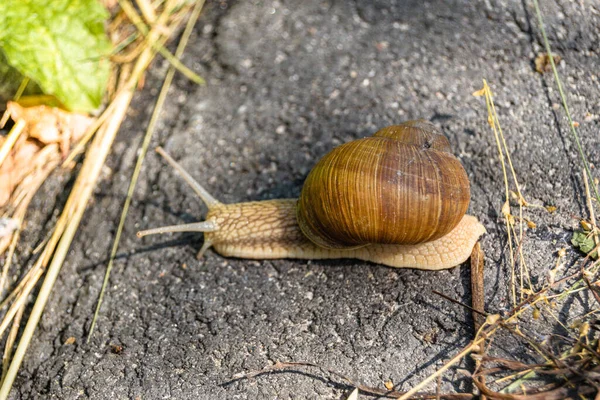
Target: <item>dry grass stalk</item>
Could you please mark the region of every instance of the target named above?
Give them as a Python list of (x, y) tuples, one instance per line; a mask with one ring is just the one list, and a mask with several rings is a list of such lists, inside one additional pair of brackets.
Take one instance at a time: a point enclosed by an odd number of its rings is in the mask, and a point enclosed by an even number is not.
[[(471, 275), (471, 283), (472, 315), (475, 331), (479, 331), (484, 322), (485, 308), (484, 262), (484, 255), (479, 242), (477, 242), (473, 249), (470, 259)], [(482, 376), (474, 379), (479, 379), (484, 385), (485, 383), (486, 376)], [(484, 354), (485, 350), (484, 346), (480, 346), (478, 354)], [(476, 359), (476, 369), (480, 367), (479, 361)], [(484, 395), (481, 400), (486, 400)]]
[[(532, 289), (530, 277), (526, 267), (522, 246), (524, 241), (523, 210), (523, 206), (529, 205), (522, 194), (505, 138), (496, 110), (493, 98), (493, 93), (484, 78), (482, 89), (474, 93), (474, 95), (485, 97), (488, 114), (488, 122), (493, 132), (502, 169), (505, 187), (505, 201), (501, 211), (505, 221), (508, 238), (511, 273), (511, 289), (513, 306), (517, 303), (516, 264), (514, 253), (515, 245), (519, 254), (520, 268), (519, 290), (521, 302), (524, 298), (524, 278), (525, 276), (529, 284), (528, 292)], [(517, 191), (515, 196), (519, 206), (519, 231), (518, 240), (514, 229), (515, 219), (511, 212), (510, 206), (511, 192), (505, 160), (507, 160), (511, 173), (512, 179)]]
[(592, 229), (591, 231), (594, 239), (594, 243), (598, 246), (600, 244), (600, 240), (598, 236), (598, 230), (595, 217), (594, 205), (593, 204), (594, 200), (592, 196), (591, 197), (589, 182), (587, 173), (585, 169), (583, 169), (583, 177), (585, 189), (588, 210)]
[[(82, 216), (106, 158), (110, 151), (116, 134), (124, 118), (133, 94), (143, 76), (147, 67), (156, 54), (156, 42), (162, 46), (174, 31), (173, 22), (180, 23), (190, 7), (186, 6), (172, 13), (179, 5), (177, 1), (171, 0), (164, 4), (156, 23), (145, 38), (146, 45), (136, 60), (132, 71), (126, 66), (121, 69), (120, 80), (121, 84), (112, 102), (100, 120), (88, 129), (84, 138), (88, 139), (96, 132), (94, 138), (70, 195), (58, 220), (52, 234), (35, 264), (6, 299), (2, 303), (1, 307), (11, 304), (0, 326), (0, 334), (6, 330), (14, 317), (13, 326), (3, 359), (4, 375), (0, 389), (0, 400), (7, 397), (53, 286), (80, 222)], [(12, 332), (16, 332), (20, 323), (19, 319), (28, 296), (44, 272), (47, 273), (15, 352), (12, 362), (8, 363), (14, 340)], [(27, 205), (35, 190), (21, 194), (19, 204), (24, 215)], [(82, 149), (82, 145), (75, 149), (69, 161)], [(44, 181), (39, 179), (36, 189)], [(58, 165), (59, 159), (50, 170)], [(173, 29), (165, 30), (166, 25)]]
[(12, 357), (12, 353), (14, 345), (16, 341), (18, 332), (20, 327), (20, 323), (26, 307), (21, 306), (16, 314), (8, 336), (6, 341), (5, 346), (4, 352), (2, 356), (2, 372), (0, 381), (4, 381)]
[(481, 249), (481, 245), (478, 241), (473, 249), (470, 259), (471, 275), (471, 287), (472, 307), (473, 309), (472, 314), (476, 332), (484, 322), (483, 314), (485, 309), (485, 298), (484, 275), (484, 255)]
[[(393, 390), (376, 388), (360, 384), (340, 373), (336, 371), (311, 362), (285, 362), (277, 361), (275, 364), (267, 366), (261, 369), (235, 374), (230, 381), (224, 384), (229, 384), (235, 381), (245, 379), (251, 379), (263, 375), (275, 372), (287, 371), (291, 372), (311, 368), (315, 368), (326, 374), (331, 375), (348, 386), (364, 393), (380, 397), (398, 399), (402, 398), (407, 392), (400, 392)], [(441, 399), (444, 400), (464, 400), (471, 399), (475, 396), (469, 393), (418, 393), (411, 397), (412, 399), (427, 400)]]

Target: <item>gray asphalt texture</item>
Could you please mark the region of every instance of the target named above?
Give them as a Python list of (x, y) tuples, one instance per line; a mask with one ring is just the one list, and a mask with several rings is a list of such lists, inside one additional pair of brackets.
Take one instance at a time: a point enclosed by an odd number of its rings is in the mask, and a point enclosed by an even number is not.
[[(526, 210), (538, 229), (528, 230), (524, 253), (535, 281), (540, 283), (555, 264), (557, 249), (567, 247), (567, 267), (578, 254), (568, 243), (579, 216), (587, 216), (580, 164), (551, 74), (535, 73), (534, 59), (543, 49), (531, 1), (273, 1), (208, 2), (183, 61), (208, 81), (202, 88), (177, 77), (152, 146), (161, 145), (220, 201), (233, 202), (298, 196), (305, 176), (318, 158), (337, 145), (375, 132), (378, 128), (416, 118), (429, 119), (444, 131), (471, 178), (472, 200), (469, 212), (481, 219), (488, 232), (481, 241), (486, 255), (486, 308), (499, 313), (510, 307), (505, 228), (499, 215), (504, 199), (504, 185), (495, 142), (488, 126), (484, 99), (471, 94), (487, 79), (495, 93), (496, 106), (526, 199), (533, 204), (558, 206), (553, 215), (540, 208)], [(353, 260), (308, 261), (300, 260), (254, 261), (224, 258), (210, 250), (200, 262), (194, 257), (201, 245), (201, 235), (179, 234), (136, 239), (136, 230), (201, 220), (207, 211), (194, 194), (154, 152), (149, 155), (139, 181), (97, 328), (89, 345), (85, 342), (136, 154), (167, 64), (161, 60), (150, 69), (144, 90), (136, 96), (50, 300), (11, 394), (11, 399), (343, 399), (351, 389), (327, 373), (314, 369), (263, 375), (250, 380), (231, 381), (234, 374), (259, 369), (279, 361), (308, 361), (333, 369), (364, 384), (381, 388), (388, 379), (405, 391), (439, 367), (471, 339), (473, 332), (470, 312), (431, 293), (434, 289), (463, 302), (470, 303), (470, 273), (467, 265), (440, 272), (398, 270)], [(543, 1), (542, 6), (552, 47), (563, 59), (559, 66), (572, 112), (591, 162), (600, 166), (600, 96), (599, 79), (600, 7), (597, 1)], [(31, 227), (49, 229), (58, 216), (50, 210), (64, 203), (73, 180), (67, 173), (51, 181), (36, 198), (18, 258), (24, 262), (46, 233)], [(456, 368), (443, 375), (443, 391), (471, 390), (470, 380)], [(534, 351), (513, 341), (499, 339), (499, 354), (521, 355), (527, 362), (535, 359)], [(590, 298), (581, 295), (558, 311), (563, 320), (589, 310)], [(72, 336), (75, 344), (64, 344)]]

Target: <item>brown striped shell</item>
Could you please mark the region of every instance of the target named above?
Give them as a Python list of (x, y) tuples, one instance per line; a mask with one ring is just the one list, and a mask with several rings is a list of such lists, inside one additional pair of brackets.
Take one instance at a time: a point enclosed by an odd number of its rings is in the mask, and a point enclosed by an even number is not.
[(466, 172), (458, 159), (451, 154), (448, 140), (434, 125), (424, 120), (417, 120), (381, 129), (371, 137), (361, 139), (339, 146), (323, 157), (308, 175), (298, 201), (297, 220), (304, 234), (317, 245), (328, 248), (345, 248), (358, 247), (373, 243), (396, 244), (413, 244), (437, 239), (449, 232), (458, 224), (467, 210), (470, 198), (470, 185)]

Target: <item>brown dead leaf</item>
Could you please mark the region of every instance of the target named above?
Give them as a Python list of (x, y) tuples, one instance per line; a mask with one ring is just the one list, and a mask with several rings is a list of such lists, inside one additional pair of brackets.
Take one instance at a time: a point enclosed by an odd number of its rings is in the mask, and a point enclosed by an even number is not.
[(59, 143), (63, 157), (68, 153), (71, 144), (79, 140), (94, 121), (95, 119), (84, 114), (68, 112), (56, 107), (52, 107), (45, 105), (41, 105), (30, 107), (24, 107), (16, 102), (8, 102), (7, 107), (12, 119), (16, 121), (20, 119), (24, 120), (27, 124), (25, 129), (28, 137), (36, 139), (44, 144)]
[[(95, 119), (84, 114), (70, 113), (59, 108), (46, 105), (24, 106), (16, 102), (8, 102), (7, 109), (14, 121), (21, 120), (26, 124), (22, 134), (13, 145), (9, 153), (0, 166), (0, 207), (6, 206), (15, 188), (29, 175), (41, 166), (45, 165), (49, 157), (54, 159), (60, 153), (65, 158), (71, 145), (77, 142), (84, 135)], [(0, 135), (0, 147), (6, 139)], [(41, 150), (50, 150), (49, 145), (54, 149), (50, 152)]]
[[(551, 65), (550, 58), (547, 53), (541, 53), (535, 58), (535, 62), (534, 60), (536, 70), (538, 73), (543, 74), (551, 71), (552, 69)], [(558, 65), (562, 59), (562, 57), (558, 55), (554, 54), (553, 59), (555, 65)]]

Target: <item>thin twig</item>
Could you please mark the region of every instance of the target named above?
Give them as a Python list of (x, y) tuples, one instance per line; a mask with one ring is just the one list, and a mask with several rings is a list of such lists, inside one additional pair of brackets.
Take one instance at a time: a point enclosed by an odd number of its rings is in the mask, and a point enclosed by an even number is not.
[(485, 315), (485, 297), (484, 274), (484, 256), (479, 242), (477, 242), (472, 251), (470, 259), (471, 273), (471, 287), (472, 307), (475, 331), (479, 330), (484, 321), (481, 315)]
[[(477, 242), (472, 251), (470, 259), (471, 271), (471, 281), (472, 315), (475, 333), (479, 331), (485, 321), (483, 317), (485, 308), (485, 297), (484, 274), (484, 255), (479, 242)], [(485, 353), (485, 345), (482, 344), (477, 354), (483, 356)], [(475, 371), (479, 370), (480, 364), (479, 360), (475, 360)], [(477, 378), (473, 378), (481, 381), (485, 384), (486, 376), (481, 376)], [(480, 400), (486, 400), (486, 396), (482, 395)]]
[(592, 235), (594, 239), (595, 245), (598, 246), (600, 242), (598, 235), (598, 231), (596, 223), (594, 208), (593, 203), (593, 199), (590, 193), (588, 177), (586, 170), (584, 168), (583, 172), (585, 192), (586, 192), (586, 201), (588, 209), (590, 220), (592, 227)]
[(44, 271), (38, 270), (27, 283), (15, 301), (8, 310), (1, 323), (0, 324), (0, 338), (4, 332), (7, 328), (19, 309), (24, 305), (28, 298), (31, 292), (37, 283), (43, 272)]
[(0, 383), (4, 380), (9, 366), (15, 341), (19, 330), (22, 317), (25, 310), (25, 304), (18, 309), (17, 313), (14, 318), (13, 323), (6, 341), (5, 345), (5, 349), (2, 358), (2, 375), (0, 379)]
[(0, 277), (0, 298), (2, 298), (5, 289), (6, 281), (9, 269), (12, 263), (12, 261), (17, 244), (20, 237), (23, 222), (22, 218), (17, 221), (19, 225), (17, 229), (13, 234), (9, 247), (6, 259), (4, 264), (2, 270)]
[[(488, 314), (475, 308), (468, 305), (450, 297), (438, 291), (434, 290), (431, 292), (451, 302), (461, 306), (472, 311), (473, 314), (478, 316), (479, 317), (484, 316), (484, 317), (488, 315)], [(476, 330), (480, 330), (478, 326)]]
[[(304, 367), (313, 367), (332, 375), (343, 381), (346, 385), (357, 388), (363, 393), (391, 398), (402, 398), (407, 393), (380, 389), (356, 383), (355, 381), (338, 372), (314, 363), (306, 362), (282, 362), (278, 361), (273, 365), (267, 366), (259, 370), (254, 370), (236, 374), (232, 377), (232, 381), (243, 379), (250, 379), (265, 374), (281, 371), (287, 371)], [(418, 393), (411, 397), (413, 399), (419, 399), (423, 400), (428, 399), (434, 400), (438, 397), (442, 399), (453, 400), (472, 399), (474, 396), (468, 393), (444, 394), (435, 394)]]
[[(155, 40), (151, 40), (147, 39), (148, 44), (169, 61), (170, 65), (178, 70), (185, 76), (192, 81), (198, 84), (204, 84), (205, 80), (179, 61), (178, 57), (174, 56), (160, 43)], [(141, 19), (132, 5), (127, 1), (123, 0), (119, 0), (119, 3), (126, 14), (131, 21), (143, 35), (147, 35), (148, 29)], [(160, 25), (158, 24), (154, 26)]]
[[(476, 384), (482, 393), (492, 399), (511, 400), (561, 400), (567, 398), (569, 393), (575, 390), (579, 395), (584, 396), (582, 398), (587, 395), (596, 392), (595, 388), (588, 386), (583, 386), (577, 387), (577, 382), (570, 382), (566, 383), (562, 386), (550, 391), (539, 391), (533, 390), (525, 394), (506, 394), (493, 391), (484, 384), (482, 384), (476, 381)], [(571, 389), (571, 385), (575, 385), (576, 389)]]

